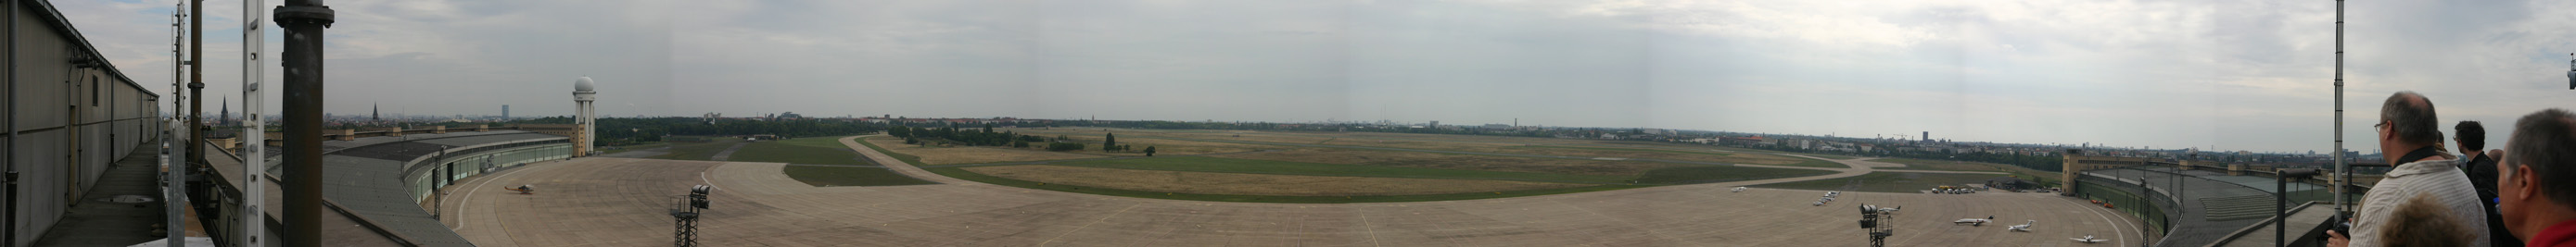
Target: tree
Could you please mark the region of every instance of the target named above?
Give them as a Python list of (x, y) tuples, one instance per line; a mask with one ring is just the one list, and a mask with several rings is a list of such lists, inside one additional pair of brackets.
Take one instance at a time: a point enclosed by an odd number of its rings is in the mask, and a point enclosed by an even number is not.
[(1144, 149), (1143, 152), (1149, 157), (1154, 156), (1157, 150), (1156, 147), (1152, 146), (1148, 146), (1148, 148)]
[(1116, 151), (1114, 147), (1116, 147), (1117, 143), (1115, 139), (1114, 133), (1106, 134), (1104, 142), (1102, 144), (1104, 147), (1104, 151)]
[(1072, 151), (1084, 149), (1084, 145), (1079, 143), (1060, 143), (1050, 143), (1047, 150), (1052, 151)]
[(1030, 147), (1030, 144), (1026, 141), (1014, 141), (1012, 145), (1012, 147), (1017, 148), (1025, 148)]

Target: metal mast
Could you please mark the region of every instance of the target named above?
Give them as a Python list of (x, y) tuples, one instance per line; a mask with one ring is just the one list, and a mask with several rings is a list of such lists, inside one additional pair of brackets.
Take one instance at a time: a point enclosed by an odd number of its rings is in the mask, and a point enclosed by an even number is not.
[(2334, 101), (2335, 105), (2334, 116), (2334, 153), (2332, 157), (2335, 167), (2335, 178), (2334, 189), (2336, 210), (2339, 215), (2350, 211), (2346, 190), (2350, 182), (2350, 175), (2349, 164), (2344, 156), (2346, 152), (2344, 146), (2344, 80), (2343, 76), (2344, 52), (2343, 48), (2344, 20), (2344, 0), (2336, 0), (2335, 39)]
[(264, 97), (262, 92), (264, 65), (261, 54), (265, 47), (264, 12), (260, 7), (266, 7), (262, 0), (245, 0), (243, 12), (243, 45), (244, 49), (243, 66), (244, 78), (242, 82), (245, 109), (243, 134), (244, 146), (242, 150), (244, 178), (242, 209), (242, 228), (233, 236), (241, 246), (266, 246), (259, 238), (265, 231), (264, 192), (265, 170), (265, 126), (262, 114)]

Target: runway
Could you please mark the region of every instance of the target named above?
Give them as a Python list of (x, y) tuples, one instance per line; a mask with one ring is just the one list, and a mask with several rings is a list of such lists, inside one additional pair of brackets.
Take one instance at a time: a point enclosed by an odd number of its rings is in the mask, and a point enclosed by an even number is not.
[[(2070, 198), (2038, 193), (1988, 193), (1957, 195), (1846, 192), (1833, 204), (1810, 206), (1822, 191), (1763, 189), (1727, 192), (1740, 184), (1779, 182), (1767, 181), (1657, 187), (1598, 192), (1461, 201), (1349, 204), (1283, 204), (1205, 202), (1133, 198), (1037, 190), (975, 183), (929, 174), (902, 162), (879, 162), (898, 172), (942, 184), (876, 187), (811, 187), (784, 176), (778, 163), (687, 161), (617, 158), (582, 158), (537, 164), (461, 181), (443, 202), (447, 223), (481, 246), (670, 246), (674, 224), (666, 212), (673, 198), (693, 185), (712, 183), (719, 188), (701, 224), (699, 241), (706, 246), (1611, 246), (1856, 246), (1868, 243), (1857, 223), (1857, 205), (1904, 206), (1889, 246), (2084, 246), (2067, 238), (2096, 235), (2104, 246), (2132, 246), (2141, 242), (2135, 219)], [(1995, 223), (1980, 227), (1951, 225), (1952, 219), (1996, 217)], [(2038, 219), (2037, 232), (2009, 232), (2003, 227)], [(525, 184), (539, 189), (535, 195), (521, 195), (498, 188)], [(857, 151), (883, 161), (892, 159), (862, 147)]]

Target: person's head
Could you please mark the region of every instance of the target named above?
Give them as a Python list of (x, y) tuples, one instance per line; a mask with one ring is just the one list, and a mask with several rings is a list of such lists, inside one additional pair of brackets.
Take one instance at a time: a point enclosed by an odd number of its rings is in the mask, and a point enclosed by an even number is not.
[(2462, 121), (2455, 125), (2453, 134), (2453, 139), (2463, 153), (2470, 152), (2478, 152), (2485, 150), (2484, 141), (2484, 129), (2481, 123), (2477, 121)]
[(2389, 97), (2383, 105), (2380, 122), (2375, 125), (2384, 158), (2392, 165), (2397, 165), (2398, 158), (2415, 149), (2427, 146), (2437, 146), (2443, 136), (2438, 130), (2438, 122), (2433, 105), (2427, 98), (2412, 91), (2401, 91)]
[(2426, 246), (2463, 246), (2475, 241), (2477, 237), (2469, 226), (2450, 216), (2447, 206), (2434, 199), (2430, 193), (2419, 193), (2396, 207), (2388, 222), (2376, 233), (2386, 246), (2397, 247)]
[(2576, 219), (2576, 154), (2568, 150), (2576, 150), (2576, 115), (2562, 109), (2553, 108), (2526, 115), (2517, 121), (2512, 135), (2506, 144), (2506, 156), (2498, 161), (2498, 183), (2499, 211), (2505, 224), (2517, 237), (2526, 241), (2548, 224), (2567, 219)]

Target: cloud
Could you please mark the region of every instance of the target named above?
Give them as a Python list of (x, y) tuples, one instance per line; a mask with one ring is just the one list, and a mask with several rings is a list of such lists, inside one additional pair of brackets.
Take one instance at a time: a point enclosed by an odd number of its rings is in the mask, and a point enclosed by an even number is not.
[[(577, 75), (600, 79), (604, 114), (621, 115), (759, 114), (790, 111), (821, 116), (858, 115), (1280, 121), (1372, 120), (1539, 124), (1557, 126), (1648, 127), (1778, 133), (1920, 133), (1965, 140), (2037, 143), (2108, 143), (2163, 147), (2206, 146), (2272, 151), (2320, 150), (2331, 144), (2334, 61), (2334, 2), (2223, 1), (1737, 0), (1132, 1), (924, 0), (815, 1), (342, 1), (340, 20), (329, 32), (333, 112), (355, 113), (380, 100), (392, 111), (426, 114), (490, 114), (511, 103), (520, 115), (569, 114), (564, 83)], [(2353, 2), (2347, 36), (2346, 139), (2365, 140), (2376, 100), (2399, 89), (2420, 91), (2439, 101), (2446, 120), (2500, 120), (2576, 100), (2563, 90), (2567, 47), (2576, 46), (2576, 17), (2576, 3), (2541, 1), (2463, 3), (2429, 1)], [(171, 79), (166, 5), (105, 1), (57, 3), (114, 62), (148, 87)], [(206, 40), (210, 98), (238, 91), (238, 30), (215, 24)], [(237, 23), (238, 6), (209, 5), (209, 24)]]

